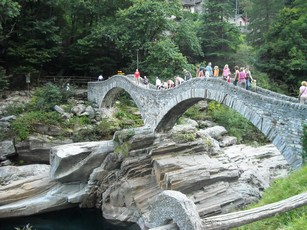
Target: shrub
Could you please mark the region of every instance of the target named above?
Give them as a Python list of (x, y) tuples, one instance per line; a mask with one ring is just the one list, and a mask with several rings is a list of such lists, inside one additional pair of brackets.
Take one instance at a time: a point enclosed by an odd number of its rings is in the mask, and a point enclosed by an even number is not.
[(192, 132), (188, 133), (189, 132), (185, 133), (178, 133), (172, 134), (172, 139), (177, 143), (184, 143), (191, 142), (196, 140), (196, 133), (190, 133)]
[(57, 113), (55, 112), (45, 112), (33, 111), (35, 112), (30, 112), (26, 113), (21, 116), (17, 117), (12, 123), (12, 128), (15, 133), (19, 139), (24, 140), (28, 139), (30, 133), (34, 131), (33, 129), (33, 125), (37, 124), (54, 125), (58, 125), (56, 126), (63, 124), (64, 122), (63, 118)]
[(65, 126), (69, 128), (75, 128), (76, 126), (78, 127), (91, 124), (92, 123), (90, 119), (88, 118), (90, 117), (84, 116), (74, 116), (67, 121), (65, 121)]
[(241, 115), (235, 111), (217, 102), (210, 102), (208, 107), (209, 113), (214, 121), (223, 126), (227, 129), (230, 135), (237, 137), (239, 143), (243, 143), (243, 142), (247, 143), (255, 140), (261, 143), (267, 143), (268, 140), (254, 125)]
[(278, 82), (270, 80), (270, 79), (266, 73), (255, 71), (252, 75), (255, 80), (257, 80), (257, 86), (266, 89), (279, 93), (283, 94), (287, 94), (288, 92), (288, 87), (287, 85), (282, 83), (283, 82)]
[(4, 115), (14, 115), (16, 116), (21, 114), (25, 112), (26, 110), (26, 105), (21, 103), (14, 103), (16, 104), (11, 104), (7, 106), (6, 106)]
[(108, 122), (108, 119), (102, 119), (102, 121), (97, 125), (90, 129), (84, 129), (77, 132), (75, 133), (74, 131), (72, 138), (73, 142), (93, 141), (97, 141), (107, 139), (112, 139), (112, 137), (115, 131), (116, 130), (112, 129), (111, 124), (112, 123)]
[(189, 117), (190, 119), (197, 120), (203, 120), (207, 118), (208, 117), (205, 111), (201, 111), (199, 105), (196, 104), (194, 105), (187, 110), (184, 114), (185, 117)]
[(42, 111), (52, 111), (55, 105), (59, 104), (66, 103), (68, 98), (72, 93), (71, 91), (68, 91), (51, 83), (47, 83), (44, 87), (40, 88), (37, 89), (34, 93), (32, 100), (30, 104), (32, 108), (32, 109)]
[(131, 138), (135, 135), (135, 130), (133, 129), (124, 129), (126, 130), (117, 131), (114, 136), (114, 140), (115, 144), (114, 153), (118, 155), (119, 154), (120, 154), (125, 157), (129, 156), (129, 151), (131, 147), (131, 141), (130, 143)]

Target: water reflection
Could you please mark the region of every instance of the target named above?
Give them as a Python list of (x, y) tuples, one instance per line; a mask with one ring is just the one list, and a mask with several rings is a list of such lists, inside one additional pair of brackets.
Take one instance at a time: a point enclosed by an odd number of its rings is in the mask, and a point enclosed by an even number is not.
[(125, 226), (112, 225), (102, 218), (102, 215), (100, 211), (96, 209), (84, 209), (74, 208), (70, 209), (37, 215), (28, 217), (24, 217), (4, 219), (0, 219), (0, 230), (15, 230), (15, 227), (19, 227), (21, 228), (25, 226), (29, 223), (33, 230), (140, 230), (137, 224), (133, 224), (125, 223)]

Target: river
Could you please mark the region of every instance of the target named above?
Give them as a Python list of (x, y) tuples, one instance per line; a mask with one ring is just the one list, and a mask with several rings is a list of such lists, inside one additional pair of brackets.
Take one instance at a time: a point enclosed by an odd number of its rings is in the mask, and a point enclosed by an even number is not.
[(0, 230), (15, 230), (16, 226), (21, 229), (28, 224), (32, 226), (31, 230), (140, 230), (137, 224), (131, 224), (127, 223), (120, 226), (111, 224), (104, 219), (102, 217), (101, 211), (94, 209), (84, 209), (74, 208), (70, 209), (47, 213), (26, 217), (13, 218), (5, 219), (0, 219)]

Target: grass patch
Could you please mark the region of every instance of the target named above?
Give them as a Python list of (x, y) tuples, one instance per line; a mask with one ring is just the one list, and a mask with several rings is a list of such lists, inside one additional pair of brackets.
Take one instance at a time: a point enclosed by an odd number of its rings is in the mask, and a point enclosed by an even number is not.
[[(294, 172), (286, 178), (276, 180), (264, 193), (262, 199), (256, 204), (248, 206), (248, 209), (258, 207), (286, 199), (290, 197), (307, 191), (307, 166), (305, 165), (304, 167)], [(259, 221), (235, 229), (242, 230), (274, 230), (278, 229), (291, 230), (300, 230), (306, 229), (307, 223), (307, 206), (305, 206), (300, 208)]]

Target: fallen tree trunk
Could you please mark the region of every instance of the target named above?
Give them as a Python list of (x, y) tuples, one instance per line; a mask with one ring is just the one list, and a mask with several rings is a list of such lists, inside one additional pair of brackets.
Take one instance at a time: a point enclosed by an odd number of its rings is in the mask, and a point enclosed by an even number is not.
[(206, 230), (218, 230), (227, 229), (244, 225), (266, 218), (273, 216), (273, 215), (289, 211), (290, 210), (307, 205), (307, 193), (303, 193), (298, 195), (297, 195), (287, 199), (260, 207), (249, 210), (242, 211), (221, 215), (205, 218), (202, 219), (203, 229)]

